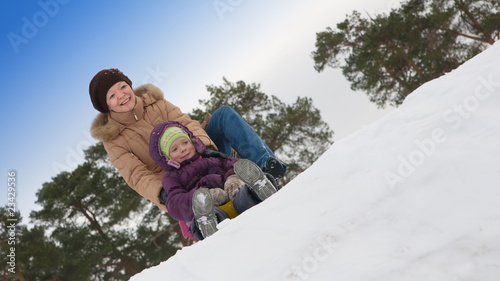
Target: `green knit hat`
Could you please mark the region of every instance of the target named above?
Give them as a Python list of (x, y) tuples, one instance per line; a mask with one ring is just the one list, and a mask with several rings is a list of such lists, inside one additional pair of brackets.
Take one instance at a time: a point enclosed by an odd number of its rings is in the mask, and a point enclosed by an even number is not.
[(177, 127), (168, 127), (162, 135), (160, 139), (160, 149), (163, 155), (167, 156), (168, 159), (171, 159), (170, 155), (170, 148), (173, 142), (180, 137), (185, 137), (192, 143), (190, 138), (181, 128)]

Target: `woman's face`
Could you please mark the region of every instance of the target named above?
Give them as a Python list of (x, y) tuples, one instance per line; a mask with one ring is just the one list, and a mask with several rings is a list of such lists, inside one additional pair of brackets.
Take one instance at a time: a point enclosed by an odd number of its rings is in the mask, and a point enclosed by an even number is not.
[(132, 111), (135, 105), (136, 100), (133, 91), (129, 85), (125, 81), (121, 81), (114, 84), (108, 91), (106, 97), (106, 102), (110, 111), (117, 112), (117, 113), (128, 112)]

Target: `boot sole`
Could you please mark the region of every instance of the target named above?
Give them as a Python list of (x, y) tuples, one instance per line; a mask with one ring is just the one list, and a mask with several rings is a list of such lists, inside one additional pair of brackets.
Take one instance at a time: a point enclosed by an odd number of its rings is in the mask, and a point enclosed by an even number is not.
[(276, 193), (276, 189), (266, 176), (264, 175), (262, 171), (256, 164), (249, 160), (245, 159), (239, 159), (234, 165), (234, 171), (242, 181), (246, 183), (251, 190), (256, 194), (259, 199), (263, 201), (271, 196)]
[(193, 212), (199, 228), (204, 238), (213, 235), (217, 230), (217, 220), (215, 214), (214, 205), (213, 200), (207, 188), (200, 188), (194, 192), (192, 200), (192, 206)]

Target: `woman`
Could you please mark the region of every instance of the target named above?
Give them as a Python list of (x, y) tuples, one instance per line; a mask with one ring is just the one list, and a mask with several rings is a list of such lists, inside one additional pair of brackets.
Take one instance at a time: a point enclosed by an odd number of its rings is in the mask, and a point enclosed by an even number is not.
[(102, 142), (110, 158), (112, 165), (116, 167), (129, 186), (145, 198), (153, 202), (162, 210), (167, 211), (165, 206), (166, 196), (162, 187), (162, 179), (166, 172), (151, 159), (149, 152), (149, 137), (154, 127), (159, 123), (165, 121), (176, 121), (187, 127), (190, 131), (206, 145), (205, 156), (225, 157), (231, 153), (231, 148), (235, 150), (240, 157), (251, 160), (264, 170), (278, 179), (284, 175), (286, 167), (280, 163), (272, 152), (250, 127), (232, 108), (225, 106), (218, 109), (212, 116), (204, 129), (198, 121), (193, 120), (176, 106), (164, 99), (163, 94), (160, 89), (150, 84), (144, 85), (133, 90), (131, 80), (117, 69), (105, 69), (100, 71), (94, 76), (89, 85), (89, 93), (94, 108), (100, 112), (93, 122), (91, 128), (91, 135)]

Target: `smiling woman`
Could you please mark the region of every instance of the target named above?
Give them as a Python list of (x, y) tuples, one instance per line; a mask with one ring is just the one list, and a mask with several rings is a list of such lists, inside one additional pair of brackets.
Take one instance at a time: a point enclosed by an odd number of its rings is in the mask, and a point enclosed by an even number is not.
[(131, 87), (125, 81), (121, 81), (114, 84), (108, 91), (106, 97), (106, 103), (110, 111), (119, 112), (127, 112), (132, 111), (135, 105), (135, 96)]
[[(89, 91), (92, 103), (95, 109), (103, 113), (107, 113), (109, 111), (120, 112), (124, 112), (131, 111), (135, 105), (135, 98), (132, 89), (132, 81), (118, 69), (105, 69), (100, 71), (94, 76), (89, 85)], [(134, 102), (132, 107), (125, 111), (125, 108), (120, 108), (122, 102), (131, 98)]]
[(202, 152), (202, 157), (227, 157), (234, 148), (240, 157), (249, 159), (274, 176), (280, 178), (284, 175), (285, 169), (276, 158), (273, 153), (248, 124), (231, 108), (226, 106), (216, 110), (210, 118), (206, 118), (206, 131), (199, 121), (193, 120), (176, 106), (164, 99), (163, 94), (160, 89), (153, 85), (148, 84), (132, 89), (132, 81), (118, 69), (105, 69), (100, 71), (94, 76), (89, 85), (89, 93), (94, 108), (100, 112), (94, 121), (91, 128), (92, 136), (102, 142), (110, 158), (112, 165), (116, 167), (129, 186), (145, 198), (153, 202), (161, 209), (166, 211), (166, 194), (162, 186), (162, 180), (166, 172), (150, 157), (149, 144), (150, 135), (156, 125), (164, 121), (176, 121), (189, 129), (203, 144), (207, 148)]
[(175, 120), (185, 125), (199, 137), (206, 146), (216, 147), (198, 122), (191, 119), (177, 107), (164, 99), (163, 94), (158, 88), (152, 85), (144, 85), (133, 90), (131, 80), (118, 69), (105, 69), (100, 71), (94, 76), (89, 85), (89, 92), (94, 108), (101, 112), (94, 121), (91, 128), (92, 136), (102, 141), (112, 163), (118, 170), (127, 183), (142, 196), (156, 204), (161, 209), (166, 211), (164, 200), (159, 196), (162, 189), (161, 181), (164, 173), (149, 156), (149, 135), (155, 124), (165, 120)]

